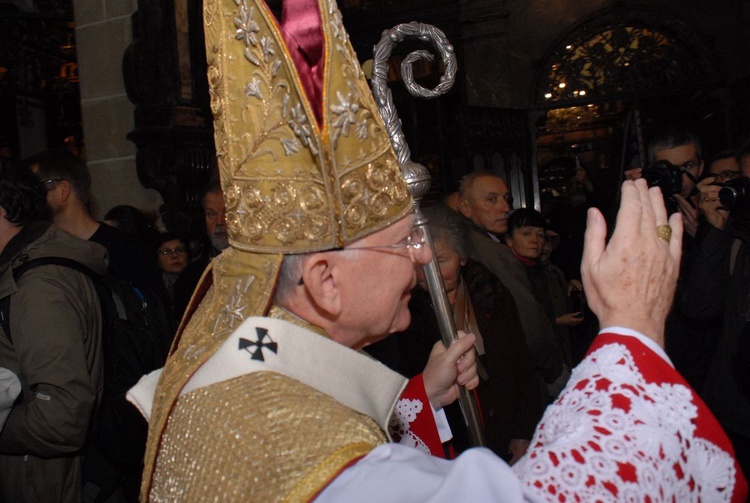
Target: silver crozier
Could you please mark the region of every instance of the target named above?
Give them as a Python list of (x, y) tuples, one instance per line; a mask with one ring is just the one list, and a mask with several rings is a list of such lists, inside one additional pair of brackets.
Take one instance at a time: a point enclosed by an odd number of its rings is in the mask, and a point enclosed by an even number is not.
[[(414, 210), (417, 218), (416, 223), (424, 232), (426, 243), (432, 251), (432, 261), (423, 267), (433, 305), (435, 309), (443, 343), (448, 347), (457, 337), (457, 331), (440, 272), (432, 240), (428, 230), (427, 221), (420, 208), (420, 201), (430, 188), (431, 180), (429, 172), (423, 165), (413, 162), (391, 94), (387, 84), (388, 61), (394, 46), (408, 38), (430, 41), (442, 57), (446, 72), (440, 79), (440, 83), (432, 90), (426, 89), (415, 82), (413, 77), (412, 64), (422, 58), (433, 60), (432, 54), (424, 50), (418, 50), (408, 54), (401, 64), (401, 71), (404, 83), (412, 96), (428, 99), (435, 98), (447, 92), (454, 84), (457, 65), (454, 51), (443, 32), (433, 26), (415, 22), (398, 25), (384, 32), (374, 51), (372, 78), (372, 91), (398, 158), (399, 165), (414, 200)], [(468, 390), (461, 387), (459, 401), (473, 446), (486, 446), (485, 436), (476, 404)]]

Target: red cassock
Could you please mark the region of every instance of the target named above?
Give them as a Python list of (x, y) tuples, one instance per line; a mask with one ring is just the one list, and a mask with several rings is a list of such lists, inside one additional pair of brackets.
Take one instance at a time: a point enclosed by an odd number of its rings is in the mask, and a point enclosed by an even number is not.
[(745, 502), (747, 495), (747, 483), (735, 458), (730, 441), (709, 409), (673, 367), (662, 350), (646, 337), (631, 330), (616, 327), (601, 333), (593, 343), (586, 358), (574, 371), (568, 384), (556, 402), (549, 406), (537, 428), (527, 454), (511, 468), (486, 449), (470, 449), (453, 461), (442, 460), (428, 455), (424, 451), (441, 452), (431, 414), (418, 405), (411, 407), (412, 414), (405, 423), (404, 404), (422, 402), (430, 411), (426, 397), (419, 398), (420, 379), (413, 380), (399, 404), (396, 414), (407, 427), (407, 436), (425, 436), (407, 441), (415, 451), (392, 443), (380, 446), (342, 472), (319, 496), (321, 501), (343, 501), (356, 494), (359, 501), (384, 501), (392, 497), (402, 501), (450, 501), (465, 497), (473, 501), (549, 501), (570, 502), (609, 501), (724, 501)]

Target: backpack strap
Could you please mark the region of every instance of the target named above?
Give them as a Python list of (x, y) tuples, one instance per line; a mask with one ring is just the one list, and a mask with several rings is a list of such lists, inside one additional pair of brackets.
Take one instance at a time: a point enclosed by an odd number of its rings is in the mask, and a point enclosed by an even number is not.
[(0, 299), (0, 325), (9, 341), (12, 342), (10, 331), (9, 313), (10, 305), (10, 295)]
[[(75, 260), (62, 257), (43, 257), (31, 260), (25, 262), (13, 269), (13, 278), (17, 283), (24, 273), (33, 268), (44, 265), (56, 265), (70, 268), (82, 273), (89, 277), (96, 284), (101, 276), (83, 264)], [(0, 323), (7, 338), (12, 343), (9, 314), (11, 294), (0, 300)]]
[(75, 260), (63, 257), (43, 257), (31, 260), (30, 260), (13, 269), (13, 276), (16, 283), (22, 275), (27, 271), (32, 268), (44, 265), (57, 265), (67, 267), (83, 273), (94, 281), (101, 277), (101, 276), (83, 264)]

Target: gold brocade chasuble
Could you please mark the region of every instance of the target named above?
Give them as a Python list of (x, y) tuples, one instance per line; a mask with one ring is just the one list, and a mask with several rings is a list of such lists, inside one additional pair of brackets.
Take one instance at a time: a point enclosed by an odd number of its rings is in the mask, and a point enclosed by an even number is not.
[(347, 465), (388, 440), (375, 421), (344, 406), (329, 396), (297, 381), (276, 373), (266, 372), (247, 375), (190, 392), (178, 400), (165, 430), (148, 501), (203, 501), (208, 497), (215, 501), (235, 502), (308, 501), (323, 488)]
[(208, 497), (220, 501), (307, 501), (320, 491), (347, 466), (389, 439), (384, 431), (392, 416), (393, 410), (407, 380), (363, 354), (336, 343), (279, 308), (273, 307), (269, 317), (250, 317), (237, 329), (190, 380), (177, 400), (162, 435), (148, 496), (149, 501), (200, 501)]
[[(345, 31), (335, 0), (313, 0), (321, 21), (323, 70), (319, 103), (310, 103), (277, 21), (262, 0), (204, 0), (204, 17), (209, 81), (218, 164), (227, 208), (227, 227), (231, 247), (214, 260), (201, 285), (194, 296), (156, 390), (146, 453), (142, 495), (145, 499), (156, 480), (154, 468), (174, 442), (192, 442), (175, 426), (180, 421), (191, 422), (188, 410), (200, 408), (211, 415), (228, 396), (179, 397), (185, 385), (211, 357), (242, 321), (251, 316), (265, 316), (270, 308), (284, 254), (336, 249), (384, 228), (412, 212), (412, 202), (380, 115)], [(298, 385), (270, 378), (253, 397), (262, 403), (279, 389), (299, 394)], [(350, 440), (369, 445), (383, 438), (368, 425)], [(341, 420), (350, 413), (330, 405), (324, 410)], [(324, 448), (312, 456), (321, 461), (334, 453)], [(306, 433), (305, 442), (316, 442), (320, 431)], [(301, 437), (290, 440), (303, 450)], [(355, 420), (356, 424), (368, 423), (367, 418)], [(197, 435), (206, 433), (202, 430), (188, 430)], [(288, 432), (268, 432), (288, 437)], [(254, 477), (249, 471), (243, 471), (243, 476)], [(329, 437), (322, 434), (323, 444)]]

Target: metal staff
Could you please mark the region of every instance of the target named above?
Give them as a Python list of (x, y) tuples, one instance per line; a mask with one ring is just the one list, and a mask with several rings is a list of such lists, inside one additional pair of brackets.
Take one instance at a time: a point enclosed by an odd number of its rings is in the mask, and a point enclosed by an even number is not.
[[(432, 250), (432, 261), (423, 267), (433, 305), (435, 309), (443, 343), (448, 347), (457, 337), (457, 331), (444, 286), (426, 219), (420, 208), (421, 199), (429, 189), (431, 182), (430, 174), (426, 168), (410, 159), (410, 151), (403, 134), (401, 121), (394, 106), (391, 92), (387, 85), (388, 61), (394, 46), (409, 37), (431, 42), (441, 56), (445, 65), (445, 73), (440, 79), (440, 83), (432, 90), (426, 89), (414, 82), (412, 64), (422, 58), (433, 60), (432, 54), (424, 50), (413, 51), (401, 63), (401, 71), (405, 85), (412, 96), (430, 99), (440, 96), (449, 90), (454, 83), (457, 66), (454, 50), (442, 31), (430, 25), (414, 22), (399, 25), (384, 32), (374, 51), (372, 83), (373, 94), (398, 158), (399, 164), (413, 198), (417, 225), (422, 228), (427, 246)], [(476, 405), (469, 391), (461, 387), (459, 401), (473, 446), (486, 446), (485, 435)]]

